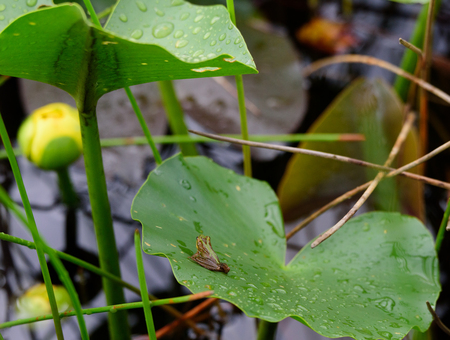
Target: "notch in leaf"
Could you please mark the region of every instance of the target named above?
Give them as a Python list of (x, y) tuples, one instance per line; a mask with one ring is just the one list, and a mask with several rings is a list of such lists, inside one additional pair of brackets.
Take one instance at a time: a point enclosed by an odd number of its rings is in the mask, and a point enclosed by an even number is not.
[(197, 252), (189, 258), (191, 259), (203, 267), (212, 271), (216, 271), (223, 272), (226, 274), (230, 271), (230, 269), (227, 264), (220, 262), (216, 253), (212, 248), (211, 242), (209, 236), (199, 235), (196, 240), (196, 244)]

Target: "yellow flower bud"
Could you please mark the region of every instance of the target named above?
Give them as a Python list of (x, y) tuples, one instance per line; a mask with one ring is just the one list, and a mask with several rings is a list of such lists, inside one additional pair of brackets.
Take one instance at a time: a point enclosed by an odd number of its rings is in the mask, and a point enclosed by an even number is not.
[(76, 109), (64, 103), (54, 103), (42, 107), (34, 111), (22, 124), (18, 133), (18, 141), (24, 156), (26, 157), (40, 168), (48, 170), (57, 170), (68, 166), (78, 159), (82, 151), (82, 144), (78, 113)]
[[(22, 296), (17, 299), (16, 308), (18, 313), (21, 318), (25, 318), (34, 317), (47, 314), (51, 314), (51, 309), (45, 285), (43, 284), (37, 284), (28, 289)], [(66, 289), (62, 286), (57, 286), (53, 286), (56, 302), (60, 313), (67, 311), (71, 308), (71, 302), (70, 297)]]

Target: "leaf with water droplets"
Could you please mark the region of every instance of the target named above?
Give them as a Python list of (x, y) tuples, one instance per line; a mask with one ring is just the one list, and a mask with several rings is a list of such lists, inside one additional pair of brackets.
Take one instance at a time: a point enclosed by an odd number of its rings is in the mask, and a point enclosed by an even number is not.
[[(217, 46), (211, 46), (211, 42), (225, 30), (231, 39), (242, 39), (241, 33), (233, 26), (229, 31), (230, 19), (229, 14), (223, 6), (196, 6), (181, 0), (119, 0), (104, 28), (95, 27), (88, 21), (82, 8), (74, 3), (65, 3), (55, 6), (50, 0), (5, 0), (0, 6), (0, 74), (36, 80), (56, 86), (71, 94), (75, 98), (85, 97), (86, 93), (80, 93), (80, 89), (91, 89), (89, 95), (97, 99), (104, 94), (123, 87), (161, 80), (195, 78), (252, 73), (257, 73), (254, 63), (245, 45), (226, 45), (226, 43), (216, 43), (221, 46), (220, 55)], [(237, 62), (230, 64), (224, 59), (234, 58)], [(212, 72), (197, 72), (203, 69)], [(80, 85), (80, 79), (86, 82)], [(39, 9), (43, 4), (47, 7)]]
[[(132, 216), (143, 224), (143, 248), (146, 253), (166, 256), (170, 261), (174, 274), (178, 281), (195, 293), (213, 289), (216, 296), (235, 304), (249, 316), (273, 322), (292, 316), (326, 337), (352, 337), (356, 339), (378, 339), (401, 340), (414, 326), (424, 332), (429, 326), (431, 321), (425, 302), (429, 301), (434, 304), (440, 291), (437, 260), (431, 235), (417, 219), (395, 213), (369, 213), (355, 218), (324, 243), (313, 250), (307, 245), (289, 264), (285, 265), (286, 242), (280, 208), (276, 196), (267, 183), (241, 176), (217, 165), (205, 157), (191, 157), (187, 158), (177, 155), (163, 162), (149, 177), (133, 201)], [(230, 268), (228, 275), (204, 269), (188, 258), (196, 252), (193, 240), (200, 234), (211, 236), (218, 259)]]

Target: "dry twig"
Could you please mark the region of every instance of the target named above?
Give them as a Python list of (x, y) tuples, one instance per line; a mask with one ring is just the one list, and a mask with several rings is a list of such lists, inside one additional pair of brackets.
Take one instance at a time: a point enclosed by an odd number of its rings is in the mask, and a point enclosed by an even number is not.
[(161, 328), (156, 332), (156, 336), (158, 339), (166, 335), (167, 335), (176, 328), (179, 324), (192, 318), (199, 313), (212, 304), (218, 300), (217, 298), (209, 298), (190, 310), (179, 318), (171, 323)]
[(401, 38), (399, 38), (399, 43), (412, 51), (418, 55), (420, 59), (423, 57), (422, 50), (409, 42)]
[(445, 101), (445, 102), (450, 103), (450, 95), (446, 93), (425, 81), (413, 75), (390, 63), (373, 57), (361, 55), (340, 55), (319, 60), (311, 64), (303, 70), (303, 75), (306, 77), (318, 70), (326, 66), (339, 63), (361, 63), (380, 67), (390, 71), (411, 81)]
[[(248, 141), (232, 138), (197, 131), (189, 130), (192, 133), (213, 139), (236, 144), (245, 145), (293, 153), (303, 154), (330, 159), (357, 165), (375, 169), (382, 171), (387, 171), (395, 173), (395, 175), (399, 175), (426, 183), (431, 185), (450, 190), (450, 183), (445, 182), (412, 173), (406, 172), (405, 167), (399, 169), (395, 169), (348, 157), (317, 151), (299, 148), (291, 147), (255, 142)], [(419, 159), (414, 162), (410, 163), (411, 168), (416, 166), (421, 163)], [(449, 142), (438, 148), (439, 149), (443, 147), (448, 148), (450, 146)]]
[[(386, 176), (386, 172), (379, 172), (375, 178), (370, 184), (366, 190), (360, 198), (345, 216), (337, 223), (331, 228), (319, 237), (311, 244), (311, 248), (314, 248), (331, 236), (341, 228), (359, 209), (365, 202), (373, 192), (381, 180)], [(415, 118), (413, 113), (409, 113), (407, 118), (389, 155), (384, 165), (389, 166), (397, 155), (399, 151), (401, 146), (406, 138), (411, 128)]]
[[(297, 232), (302, 229), (313, 220), (331, 208), (350, 198), (359, 192), (364, 190), (369, 187), (371, 181), (366, 183), (351, 190), (332, 201), (315, 212), (300, 223), (287, 234), (286, 238), (288, 239), (292, 237)], [(427, 161), (433, 157), (446, 149), (450, 148), (450, 142), (447, 142), (426, 155), (396, 170), (390, 172), (385, 176), (388, 178), (396, 176), (403, 172), (415, 167)]]
[(429, 311), (432, 315), (434, 320), (436, 323), (441, 329), (444, 332), (448, 335), (450, 335), (450, 329), (447, 327), (445, 325), (440, 319), (439, 317), (433, 309), (430, 303), (427, 300), (426, 304)]

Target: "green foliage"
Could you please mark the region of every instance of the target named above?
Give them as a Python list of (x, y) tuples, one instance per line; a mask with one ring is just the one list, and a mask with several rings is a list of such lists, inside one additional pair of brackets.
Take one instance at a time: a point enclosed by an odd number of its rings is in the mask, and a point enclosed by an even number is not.
[[(166, 161), (153, 171), (135, 198), (132, 207), (132, 216), (143, 224), (143, 250), (150, 254), (166, 256), (170, 261), (175, 277), (194, 293), (212, 289), (217, 297), (231, 302), (240, 308), (249, 316), (275, 322), (290, 316), (302, 322), (324, 336), (331, 337), (349, 336), (358, 339), (402, 339), (414, 326), (425, 332), (432, 320), (424, 301), (435, 302), (440, 291), (436, 256), (431, 235), (418, 220), (395, 213), (371, 213), (353, 219), (335, 235), (313, 250), (307, 245), (289, 264), (285, 265), (286, 242), (279, 204), (275, 194), (266, 183), (236, 174), (203, 157), (184, 158), (178, 155)], [(220, 260), (231, 268), (228, 274), (207, 270), (188, 258), (195, 253), (195, 238), (201, 234), (210, 236), (212, 245)]]
[[(392, 88), (382, 80), (371, 80), (363, 78), (355, 81), (343, 91), (314, 123), (308, 131), (310, 133), (330, 133), (338, 131), (342, 133), (363, 133), (366, 141), (358, 143), (340, 143), (306, 142), (299, 144), (303, 148), (347, 156), (379, 164), (384, 164), (403, 124), (403, 105)], [(311, 156), (296, 154), (290, 160), (278, 189), (278, 194), (285, 219), (292, 219), (331, 200), (347, 191), (376, 177), (376, 171), (366, 169), (349, 164)], [(385, 180), (378, 186), (371, 198), (376, 208), (381, 210), (394, 211), (398, 210), (398, 200), (404, 210), (421, 216), (422, 206), (422, 185), (417, 182), (398, 178)], [(418, 158), (418, 150), (416, 132), (412, 129), (402, 148), (402, 152), (393, 166), (406, 164)]]
[[(157, 6), (150, 0), (137, 1), (123, 0), (119, 2), (104, 28), (94, 27), (86, 18), (80, 5), (67, 3), (23, 13), (42, 5), (52, 5), (46, 0), (37, 2), (32, 0), (23, 1), (5, 0), (1, 14), (4, 20), (0, 21), (0, 68), (1, 74), (36, 80), (56, 86), (70, 93), (74, 98), (81, 99), (88, 93), (86, 101), (96, 100), (106, 93), (124, 87), (161, 80), (230, 75), (257, 72), (240, 33), (231, 23), (227, 10), (222, 6), (199, 7), (180, 0), (161, 0)], [(31, 8), (25, 3), (34, 3)]]

